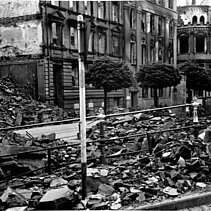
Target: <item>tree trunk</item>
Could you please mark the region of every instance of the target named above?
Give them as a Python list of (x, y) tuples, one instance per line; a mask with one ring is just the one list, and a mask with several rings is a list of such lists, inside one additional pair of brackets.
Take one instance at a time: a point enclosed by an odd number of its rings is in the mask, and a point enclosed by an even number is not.
[(106, 116), (107, 112), (106, 114), (107, 108), (107, 91), (105, 87), (104, 89), (104, 113)]
[(154, 105), (157, 109), (158, 105), (158, 101), (157, 88), (154, 88)]

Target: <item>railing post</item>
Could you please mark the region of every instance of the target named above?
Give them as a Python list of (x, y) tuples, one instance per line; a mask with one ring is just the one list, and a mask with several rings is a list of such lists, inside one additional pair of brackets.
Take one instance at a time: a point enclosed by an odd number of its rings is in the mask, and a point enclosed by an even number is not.
[(149, 151), (150, 155), (152, 152), (152, 140), (149, 133), (147, 133), (147, 138)]
[(100, 160), (102, 164), (106, 164), (105, 151), (105, 147), (104, 132), (104, 128), (103, 121), (101, 121), (100, 124), (100, 144), (101, 156)]
[(198, 115), (197, 108), (199, 105), (199, 103), (197, 101), (197, 97), (195, 97), (197, 96), (193, 97), (193, 104), (192, 102), (193, 109), (193, 117), (194, 131), (194, 136), (196, 140), (198, 138), (199, 128), (199, 124)]
[(105, 151), (105, 147), (104, 132), (104, 127), (103, 122), (106, 116), (104, 115), (103, 110), (102, 108), (99, 108), (99, 112), (98, 117), (101, 121), (100, 122), (100, 148), (101, 154), (100, 161), (102, 164), (106, 164)]
[(48, 164), (47, 169), (49, 174), (51, 174), (51, 150), (52, 149), (48, 148)]
[(78, 123), (78, 127), (79, 133), (78, 131), (77, 136), (78, 140), (81, 140), (81, 133), (80, 135), (81, 127), (81, 122)]

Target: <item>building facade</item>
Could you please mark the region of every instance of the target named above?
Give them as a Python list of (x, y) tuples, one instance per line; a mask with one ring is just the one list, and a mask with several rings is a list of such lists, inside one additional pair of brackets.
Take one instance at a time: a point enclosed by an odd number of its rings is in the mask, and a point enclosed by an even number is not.
[[(124, 42), (123, 33), (123, 2), (116, 2), (110, 1), (106, 2), (90, 1), (49, 1), (29, 0), (25, 1), (15, 0), (13, 1), (2, 1), (0, 5), (3, 9), (0, 15), (0, 35), (1, 41), (0, 45), (1, 71), (1, 75), (12, 74), (20, 81), (29, 83), (36, 86), (35, 95), (38, 99), (57, 105), (66, 109), (79, 109), (79, 88), (78, 61), (77, 16), (82, 13), (85, 20), (91, 21), (91, 26), (86, 67), (97, 58), (103, 56), (107, 56), (114, 60), (118, 61), (123, 59), (123, 47)], [(97, 109), (103, 106), (103, 90), (98, 90), (91, 87), (86, 87), (86, 94), (87, 110)], [(124, 93), (122, 89), (108, 94), (108, 107), (123, 106)], [(29, 74), (30, 70), (33, 74)]]
[[(79, 92), (77, 22), (77, 16), (82, 13), (85, 21), (91, 21), (87, 60), (85, 66), (86, 69), (96, 58), (106, 56), (116, 61), (125, 60), (133, 72), (136, 73), (140, 65), (150, 62), (162, 61), (171, 64), (176, 65), (177, 57), (176, 46), (177, 18), (176, 1), (169, 0), (119, 1), (60, 1), (26, 0), (28, 1), (16, 0), (10, 1), (5, 0), (0, 3), (0, 49), (0, 76), (11, 74), (19, 81), (34, 87), (34, 97), (40, 100), (62, 107), (67, 110), (74, 109), (79, 110)], [(108, 94), (108, 107), (147, 108), (153, 105), (153, 91), (144, 89), (135, 86), (129, 89), (118, 90)], [(93, 110), (103, 106), (103, 90), (98, 90), (91, 87), (86, 87), (86, 96), (87, 110)], [(172, 104), (172, 88), (159, 90), (160, 102), (163, 104)]]
[[(177, 16), (177, 1), (167, 0), (150, 0), (152, 1), (144, 0), (142, 1), (128, 1), (124, 6), (125, 43), (125, 59), (129, 64), (134, 73), (136, 73), (141, 65), (152, 62), (164, 62), (176, 66), (177, 62)], [(131, 102), (132, 107), (137, 105), (141, 108), (148, 108), (154, 105), (153, 96), (154, 98), (154, 90), (149, 88), (144, 89), (138, 88), (138, 89), (129, 89), (130, 94), (129, 98)], [(163, 88), (165, 89), (160, 89), (158, 95), (160, 104), (167, 105), (179, 103), (178, 98), (175, 102), (175, 97), (178, 93), (173, 93), (174, 88)]]
[[(211, 19), (211, 0), (206, 0), (202, 1), (200, 5), (197, 5), (195, 1), (190, 1), (186, 1), (186, 5), (178, 8), (178, 16), (179, 14), (178, 23), (178, 31), (177, 35), (178, 43), (178, 50), (177, 48), (178, 56), (178, 64), (186, 61), (194, 61), (198, 62), (200, 66), (208, 70), (211, 70), (211, 25), (210, 27)], [(196, 96), (201, 97), (210, 96), (210, 92), (201, 91), (197, 90), (192, 90), (192, 96)]]

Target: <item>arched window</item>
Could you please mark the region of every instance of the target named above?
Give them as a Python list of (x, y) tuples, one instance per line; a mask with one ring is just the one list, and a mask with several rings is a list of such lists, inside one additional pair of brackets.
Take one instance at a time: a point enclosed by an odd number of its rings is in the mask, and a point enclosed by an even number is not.
[(204, 16), (201, 16), (200, 19), (200, 24), (203, 24), (204, 26), (205, 20)]
[(204, 53), (205, 51), (205, 35), (203, 34), (200, 34), (196, 35), (196, 43), (195, 50), (196, 48), (196, 53)]
[(179, 37), (180, 41), (180, 51), (181, 55), (183, 53), (188, 53), (189, 51), (189, 36), (187, 35), (183, 35)]
[(192, 24), (197, 24), (197, 16), (193, 16), (192, 20)]

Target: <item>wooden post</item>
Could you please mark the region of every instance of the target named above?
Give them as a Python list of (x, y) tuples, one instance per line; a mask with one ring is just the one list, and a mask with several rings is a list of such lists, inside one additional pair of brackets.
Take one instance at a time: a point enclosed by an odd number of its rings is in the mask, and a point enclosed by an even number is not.
[(86, 197), (87, 177), (87, 161), (86, 142), (86, 112), (85, 93), (85, 77), (84, 58), (84, 41), (85, 43), (84, 36), (84, 29), (83, 16), (78, 14), (77, 18), (77, 22), (78, 42), (78, 51), (79, 57), (78, 55), (79, 71), (79, 80), (80, 108), (80, 124), (81, 122), (80, 130), (81, 150), (81, 158), (82, 178), (82, 197), (83, 201)]

